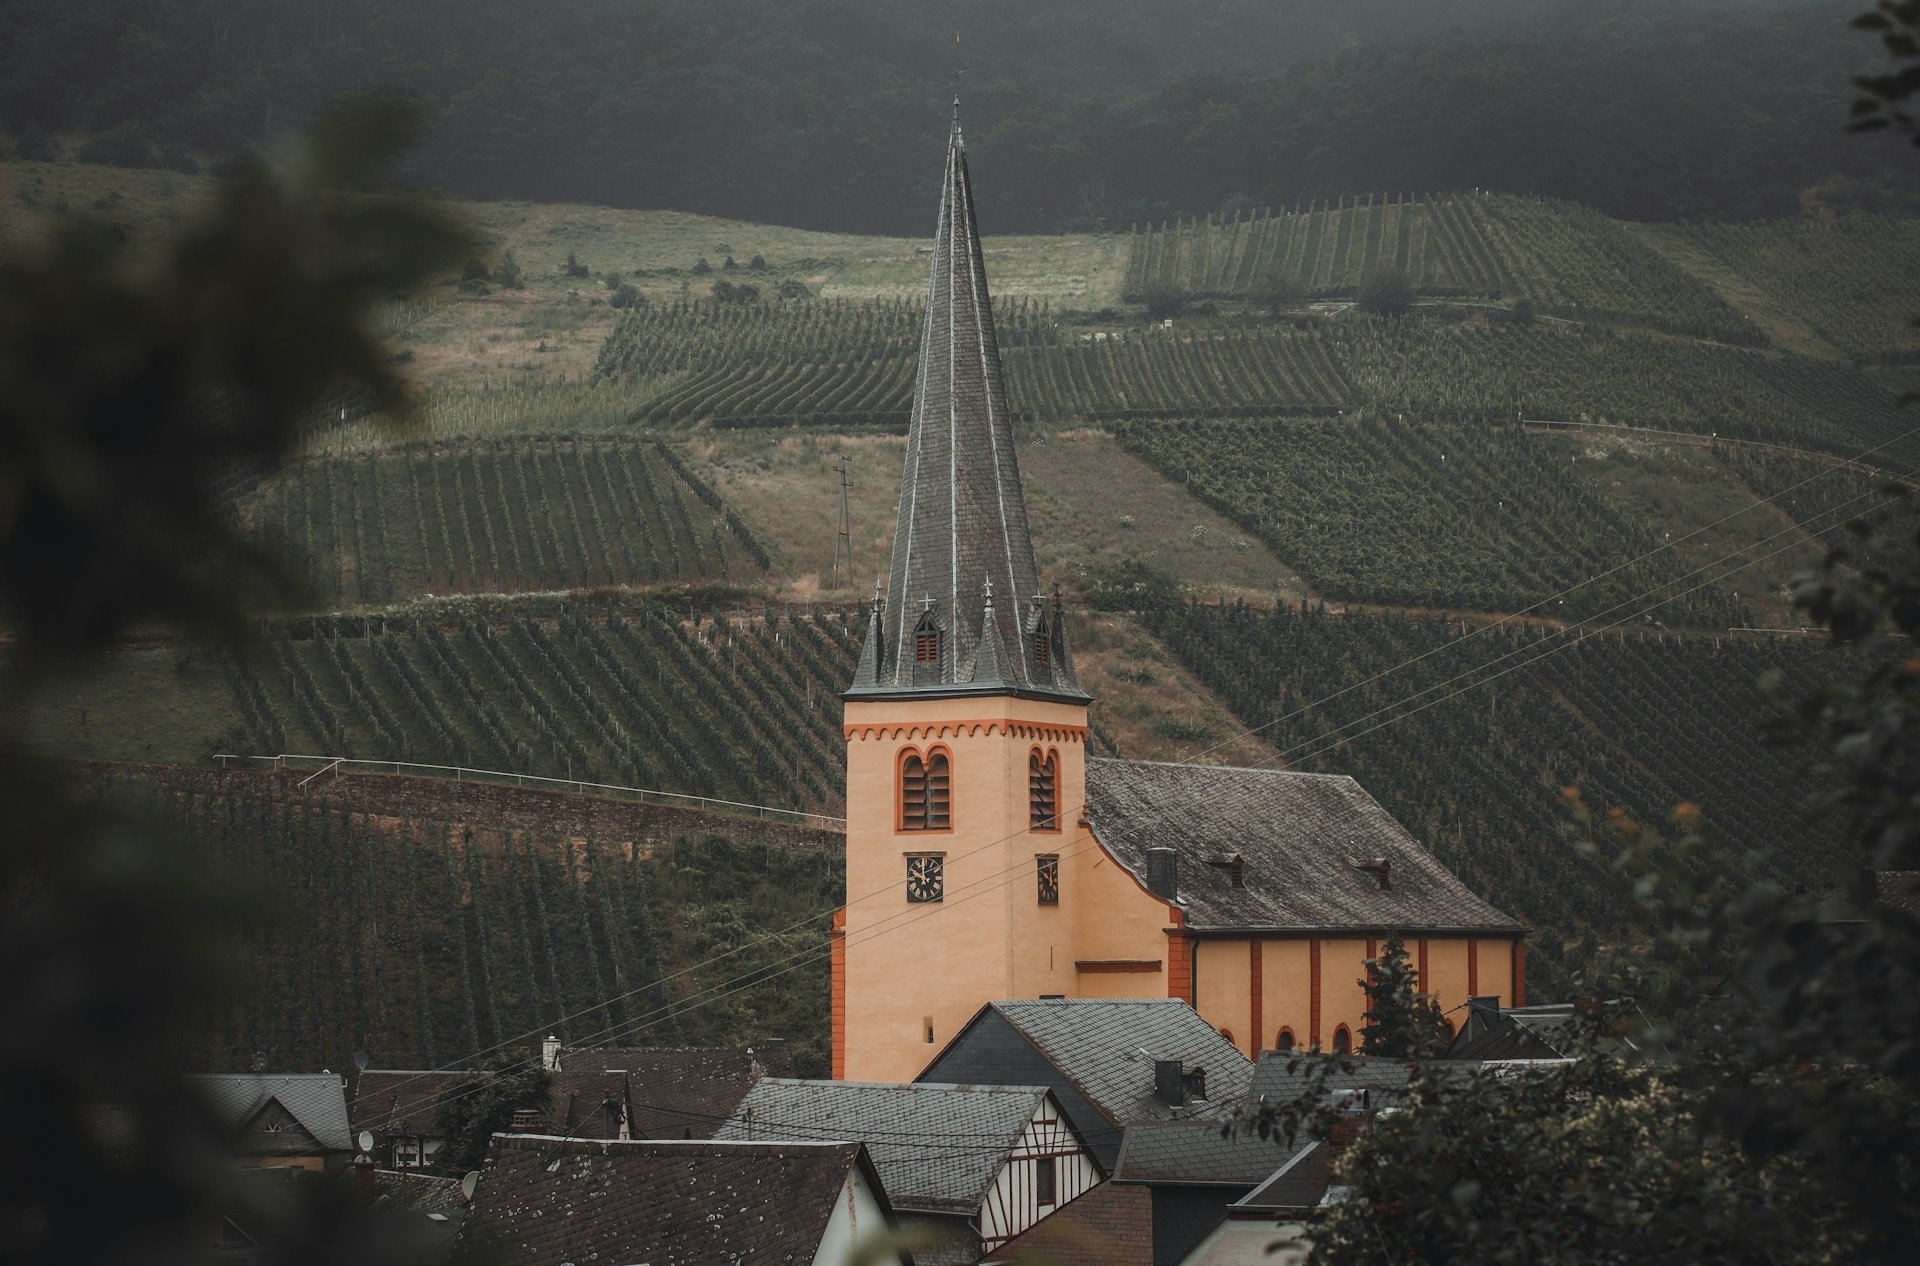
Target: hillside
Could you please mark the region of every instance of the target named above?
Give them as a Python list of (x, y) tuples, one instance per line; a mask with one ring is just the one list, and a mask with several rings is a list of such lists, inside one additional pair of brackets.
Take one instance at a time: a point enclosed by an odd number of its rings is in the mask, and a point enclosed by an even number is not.
[[(1560, 790), (1578, 784), (1595, 807), (1657, 817), (1690, 800), (1740, 843), (1774, 850), (1781, 882), (1818, 887), (1848, 867), (1829, 828), (1801, 825), (1795, 758), (1759, 746), (1746, 700), (1761, 672), (1808, 684), (1844, 670), (1826, 650), (1787, 631), (1799, 621), (1784, 592), (1892, 476), (1920, 472), (1916, 421), (1892, 403), (1917, 366), (1880, 261), (1908, 250), (1913, 222), (1892, 218), (1634, 226), (1558, 200), (1498, 195), (1362, 196), (1138, 226), (1134, 233), (990, 239), (987, 254), (1041, 570), (1067, 600), (1099, 749), (1140, 757), (1351, 771), (1484, 895), (1536, 924), (1534, 981), (1545, 992), (1642, 935), (1631, 901), (1564, 840)], [(837, 693), (850, 675), (863, 603), (889, 549), (925, 275), (916, 239), (843, 237), (669, 213), (498, 203), (472, 207), (491, 244), (476, 276), (394, 301), (381, 321), (424, 394), (412, 431), (349, 411), (284, 472), (231, 484), (233, 514), (292, 558), (310, 586), (293, 609), (263, 614), (246, 656), (212, 655), (159, 629), (116, 652), (104, 672), (45, 691), (24, 723), (39, 747), (72, 757), (204, 767), (217, 752), (403, 761), (837, 813), (842, 779)], [(441, 1059), (623, 987), (672, 1000), (662, 976), (752, 928), (801, 920), (800, 897), (838, 884), (829, 862), (764, 843), (736, 818), (677, 820), (638, 843), (615, 809), (559, 792), (507, 821), (464, 778), (424, 807), (377, 798), (371, 778), (296, 786), (277, 780), (178, 768), (116, 769), (110, 782), (159, 806), (221, 859), (263, 867), (278, 885), (377, 895), (380, 915), (311, 910), (249, 951), (258, 970), (309, 976), (328, 999), (307, 1024), (241, 1010), (208, 1046), (210, 1059), (259, 1046), (335, 1062), (357, 1045)], [(144, 235), (162, 232), (198, 180), (34, 163), (0, 186), (18, 236), (64, 199)], [(681, 1013), (685, 1039), (809, 1038), (799, 1017), (825, 969), (798, 959), (790, 998)], [(1398, 320), (1354, 307), (1361, 281), (1385, 267), (1404, 270), (1419, 302)], [(843, 457), (852, 564), (834, 564)], [(550, 911), (583, 902), (589, 913), (549, 935)], [(1148, 321), (1141, 299), (1172, 293), (1174, 316)], [(786, 949), (818, 945), (803, 923)]]

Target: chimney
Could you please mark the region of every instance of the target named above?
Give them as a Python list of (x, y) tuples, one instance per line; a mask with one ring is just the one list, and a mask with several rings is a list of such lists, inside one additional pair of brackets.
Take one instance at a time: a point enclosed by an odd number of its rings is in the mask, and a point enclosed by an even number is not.
[(1169, 847), (1149, 847), (1147, 851), (1147, 888), (1157, 896), (1169, 901), (1177, 901), (1179, 897), (1179, 864), (1177, 851)]
[(1366, 1125), (1366, 1117), (1360, 1114), (1342, 1112), (1333, 1120), (1327, 1141), (1327, 1145), (1332, 1158), (1336, 1164), (1353, 1141), (1357, 1139)]
[(549, 1035), (542, 1043), (542, 1067), (548, 1071), (558, 1071), (561, 1043), (557, 1036)]
[(376, 1197), (376, 1171), (372, 1158), (363, 1153), (355, 1157), (352, 1162), (356, 1193), (362, 1205), (371, 1206)]
[(529, 1108), (515, 1109), (508, 1129), (509, 1133), (532, 1134), (545, 1133), (546, 1125), (538, 1110)]
[(1173, 1107), (1185, 1106), (1186, 1100), (1186, 1087), (1183, 1067), (1179, 1060), (1156, 1059), (1154, 1063), (1155, 1085), (1155, 1097)]

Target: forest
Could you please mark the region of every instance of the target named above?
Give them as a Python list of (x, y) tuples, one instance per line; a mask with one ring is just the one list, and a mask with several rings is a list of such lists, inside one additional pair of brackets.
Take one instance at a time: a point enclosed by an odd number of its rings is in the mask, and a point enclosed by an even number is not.
[(988, 231), (1123, 230), (1132, 222), (1338, 197), (1354, 190), (1504, 190), (1573, 199), (1630, 219), (1780, 216), (1814, 203), (1868, 210), (1914, 206), (1915, 186), (1885, 177), (1875, 143), (1834, 144), (1866, 46), (1844, 26), (1862, 0), (1619, 0), (1598, 6), (1567, 0), (1214, 0), (933, 4), (923, 0), (560, 0), (535, 6), (357, 0), (15, 0), (0, 10), (0, 127), (18, 156), (195, 169), (293, 130), (342, 89), (391, 88), (425, 104), (432, 122), (411, 174), (466, 196), (667, 208), (844, 231), (925, 232), (934, 166), (956, 80), (965, 96), (968, 144), (995, 179)]

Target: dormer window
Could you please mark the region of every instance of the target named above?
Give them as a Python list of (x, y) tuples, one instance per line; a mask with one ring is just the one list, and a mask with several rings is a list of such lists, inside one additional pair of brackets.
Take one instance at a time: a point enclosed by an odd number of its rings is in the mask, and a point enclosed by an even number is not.
[(941, 631), (935, 620), (929, 603), (916, 625), (913, 633), (914, 661), (917, 668), (925, 666), (937, 666), (940, 662), (940, 643)]

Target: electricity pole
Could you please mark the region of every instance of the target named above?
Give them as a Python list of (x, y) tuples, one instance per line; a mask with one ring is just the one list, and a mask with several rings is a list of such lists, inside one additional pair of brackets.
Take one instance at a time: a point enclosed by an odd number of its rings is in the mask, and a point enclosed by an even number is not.
[(835, 468), (840, 478), (835, 548), (831, 586), (837, 589), (841, 581), (841, 566), (844, 557), (846, 567), (846, 583), (852, 584), (853, 564), (852, 541), (848, 492), (852, 486), (849, 481), (850, 468), (849, 459), (843, 454)]

